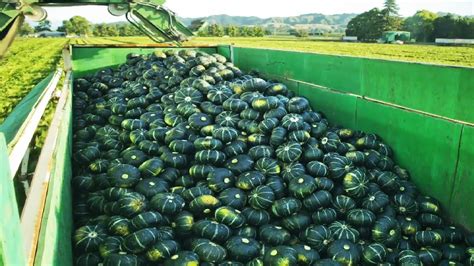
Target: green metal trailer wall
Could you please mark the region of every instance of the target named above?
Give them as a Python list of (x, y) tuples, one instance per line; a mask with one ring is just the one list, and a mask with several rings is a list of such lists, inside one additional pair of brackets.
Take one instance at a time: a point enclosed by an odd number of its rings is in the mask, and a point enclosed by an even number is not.
[(333, 123), (378, 134), (393, 148), (396, 160), (401, 166), (409, 170), (413, 180), (422, 192), (438, 199), (451, 219), (469, 229), (474, 231), (474, 202), (471, 198), (474, 192), (474, 68), (445, 66), (340, 56), (233, 47), (230, 53), (235, 64), (244, 70), (258, 70), (265, 76), (282, 80), (300, 95), (307, 97), (315, 109), (323, 111)]
[[(265, 77), (279, 79), (300, 95), (307, 97), (314, 108), (321, 111), (334, 123), (379, 134), (394, 149), (396, 160), (401, 166), (409, 170), (414, 181), (423, 193), (436, 197), (453, 220), (469, 229), (474, 231), (474, 201), (470, 200), (474, 192), (474, 91), (474, 68), (464, 68), (328, 55), (222, 46), (198, 48), (210, 53), (217, 52), (230, 58), (243, 70), (257, 70)], [(71, 218), (70, 161), (71, 137), (70, 120), (62, 125), (61, 156), (65, 161), (56, 167), (57, 171), (48, 193), (46, 215), (42, 225), (36, 265), (72, 265), (71, 238), (72, 229)], [(124, 61), (127, 53), (150, 53), (158, 48), (74, 47), (72, 51), (73, 69), (76, 78), (104, 67), (116, 66)], [(72, 104), (68, 103), (66, 111), (70, 117)]]

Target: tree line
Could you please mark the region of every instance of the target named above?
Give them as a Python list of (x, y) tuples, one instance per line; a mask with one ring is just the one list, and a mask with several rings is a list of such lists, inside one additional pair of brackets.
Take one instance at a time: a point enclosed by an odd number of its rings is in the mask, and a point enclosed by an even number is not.
[[(63, 21), (61, 26), (57, 27), (56, 31), (63, 32), (68, 35), (87, 36), (107, 37), (120, 36), (137, 36), (144, 35), (142, 32), (132, 25), (128, 23), (120, 23), (108, 24), (104, 23), (98, 24), (93, 24), (83, 17), (79, 16), (75, 16), (67, 20)], [(43, 31), (52, 31), (52, 26), (50, 20), (45, 20), (40, 22), (34, 27), (24, 22), (20, 30), (20, 35), (27, 35)]]
[(410, 31), (413, 39), (420, 42), (432, 42), (437, 38), (451, 38), (474, 39), (474, 18), (470, 17), (462, 17), (451, 14), (440, 16), (438, 14), (425, 10), (418, 11), (412, 16), (403, 19), (398, 13), (398, 7), (395, 0), (386, 0), (383, 9), (374, 8), (355, 17), (349, 22), (346, 31), (346, 36), (357, 36), (360, 41), (374, 41), (380, 38), (384, 31)]
[(224, 36), (237, 37), (262, 37), (271, 33), (267, 31), (262, 27), (260, 26), (240, 26), (232, 25), (224, 26), (216, 24), (211, 24), (197, 32), (197, 36), (210, 37), (220, 37)]

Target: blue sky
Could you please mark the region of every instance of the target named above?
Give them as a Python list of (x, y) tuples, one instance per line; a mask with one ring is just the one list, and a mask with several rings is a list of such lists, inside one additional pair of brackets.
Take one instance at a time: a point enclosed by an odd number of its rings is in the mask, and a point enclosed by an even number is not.
[[(165, 6), (177, 13), (177, 15), (185, 17), (199, 17), (211, 15), (222, 14), (245, 16), (257, 16), (263, 18), (277, 16), (293, 16), (308, 13), (336, 14), (341, 13), (360, 13), (368, 10), (374, 7), (382, 7), (384, 0), (294, 0), (290, 1), (276, 0), (167, 0)], [(461, 15), (474, 15), (474, 0), (397, 0), (401, 15), (408, 16), (414, 14), (417, 10), (426, 9), (436, 12), (449, 12)], [(47, 8), (48, 14), (48, 19), (52, 21), (54, 26), (61, 24), (61, 21), (69, 18), (75, 15), (83, 16), (94, 23), (107, 22), (124, 21), (125, 17), (114, 17), (107, 12), (106, 7), (94, 6), (83, 6), (85, 7)]]

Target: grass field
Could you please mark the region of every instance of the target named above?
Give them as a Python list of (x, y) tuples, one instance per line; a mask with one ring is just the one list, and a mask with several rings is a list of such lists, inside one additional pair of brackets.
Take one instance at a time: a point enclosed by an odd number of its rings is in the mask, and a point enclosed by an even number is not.
[[(274, 49), (291, 50), (329, 54), (354, 56), (400, 60), (404, 61), (466, 66), (474, 66), (474, 47), (452, 47), (429, 45), (399, 45), (387, 44), (365, 43), (351, 43), (330, 41), (310, 40), (299, 40), (295, 38), (277, 38), (273, 37), (255, 38), (204, 38), (196, 38), (185, 44), (192, 45), (199, 45), (208, 44), (212, 45), (221, 44), (231, 44), (244, 47), (271, 48)], [(96, 43), (149, 43), (148, 37), (123, 37), (121, 38), (107, 38), (105, 42), (103, 38), (91, 38), (83, 41), (90, 44)]]

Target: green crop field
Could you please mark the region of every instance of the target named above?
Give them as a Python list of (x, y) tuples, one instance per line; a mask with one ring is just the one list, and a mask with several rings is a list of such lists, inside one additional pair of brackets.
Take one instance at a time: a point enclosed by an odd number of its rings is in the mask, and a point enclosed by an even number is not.
[[(474, 66), (474, 47), (453, 47), (429, 45), (403, 45), (387, 44), (365, 43), (353, 43), (330, 41), (325, 41), (310, 39), (303, 39), (275, 37), (251, 38), (215, 38), (211, 37), (207, 38), (199, 37), (185, 44), (192, 45), (200, 45), (207, 44), (211, 45), (224, 44), (231, 44), (239, 46), (301, 51), (318, 53), (388, 59), (437, 64), (468, 66)], [(127, 37), (115, 38), (107, 38), (108, 41), (116, 43), (150, 43), (148, 37)], [(92, 38), (84, 41), (91, 44), (96, 43), (104, 43), (102, 38)]]
[[(239, 46), (293, 50), (320, 53), (390, 59), (418, 62), (464, 66), (474, 66), (474, 47), (443, 47), (431, 45), (396, 45), (382, 44), (348, 43), (307, 39), (300, 39), (285, 37), (265, 37), (261, 38), (196, 38), (184, 44), (189, 45), (202, 45), (231, 44)], [(37, 83), (55, 68), (61, 61), (61, 50), (67, 43), (86, 44), (137, 44), (152, 43), (147, 37), (108, 37), (104, 38), (89, 38), (75, 39), (57, 38), (51, 39), (17, 38), (4, 58), (0, 60), (0, 86), (3, 90), (0, 94), (0, 124), (12, 109), (29, 91)]]

